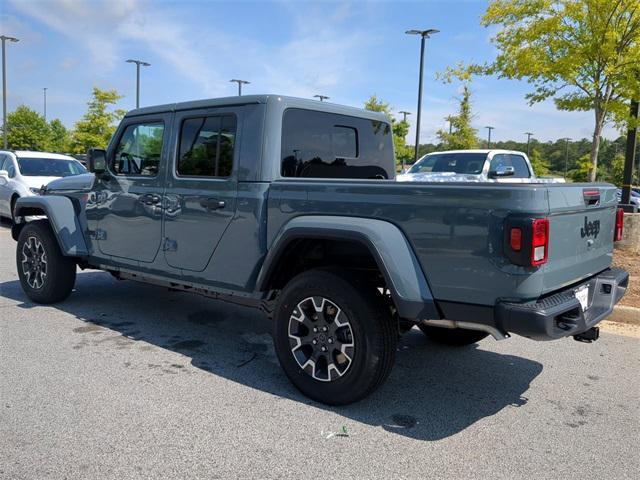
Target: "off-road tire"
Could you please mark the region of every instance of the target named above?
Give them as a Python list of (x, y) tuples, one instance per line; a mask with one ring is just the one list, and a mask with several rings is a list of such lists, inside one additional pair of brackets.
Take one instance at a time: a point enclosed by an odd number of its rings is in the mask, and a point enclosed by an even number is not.
[(430, 340), (440, 344), (451, 346), (467, 346), (478, 342), (488, 336), (488, 333), (481, 331), (457, 328), (453, 329), (424, 325), (419, 325), (420, 329)]
[(72, 258), (62, 255), (57, 241), (48, 222), (44, 220), (28, 222), (20, 232), (17, 244), (16, 255), (17, 270), (23, 291), (34, 302), (44, 304), (60, 302), (69, 296), (74, 287), (76, 275), (76, 263)]
[[(314, 269), (302, 273), (290, 280), (281, 293), (274, 313), (274, 341), (276, 354), (285, 373), (296, 388), (313, 400), (330, 405), (343, 405), (355, 402), (369, 395), (383, 383), (389, 374), (394, 363), (398, 337), (398, 330), (392, 319), (390, 310), (373, 287), (362, 277), (343, 270)], [(307, 363), (307, 370), (301, 369), (300, 352), (298, 357), (294, 356), (290, 328), (297, 328), (294, 317), (300, 318), (301, 307), (308, 308), (309, 297), (314, 302), (310, 305), (315, 309), (326, 304), (318, 299), (327, 299), (325, 312), (316, 313), (317, 321), (329, 326), (329, 336), (335, 326), (346, 322), (348, 326), (347, 334), (343, 325), (336, 335), (336, 342), (345, 345), (344, 338), (339, 338), (340, 334), (352, 339), (352, 347), (348, 347), (349, 357), (336, 353), (336, 344), (326, 346), (330, 352), (317, 355), (326, 355), (324, 365), (332, 359), (350, 358), (350, 363), (342, 370), (327, 368), (327, 378), (320, 380), (316, 378), (316, 362), (311, 368)], [(339, 312), (332, 321), (331, 313), (336, 306)], [(311, 343), (315, 338), (306, 344), (311, 348)], [(301, 326), (304, 332), (310, 330)], [(310, 321), (311, 315), (304, 318)]]

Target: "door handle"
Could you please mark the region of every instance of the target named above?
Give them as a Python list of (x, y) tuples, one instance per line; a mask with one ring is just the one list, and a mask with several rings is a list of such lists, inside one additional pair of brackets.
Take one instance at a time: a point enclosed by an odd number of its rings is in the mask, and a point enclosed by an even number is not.
[(147, 205), (156, 205), (160, 203), (161, 201), (161, 197), (155, 194), (146, 194), (139, 197), (139, 201)]
[(224, 208), (227, 204), (223, 201), (219, 200), (215, 198), (208, 198), (206, 199), (205, 199), (200, 202), (201, 206), (205, 208), (210, 211)]

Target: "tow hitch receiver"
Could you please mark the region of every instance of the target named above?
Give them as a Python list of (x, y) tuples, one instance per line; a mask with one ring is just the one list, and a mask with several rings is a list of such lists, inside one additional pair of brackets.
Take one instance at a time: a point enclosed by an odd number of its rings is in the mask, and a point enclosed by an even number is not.
[(599, 339), (599, 327), (593, 327), (588, 330), (579, 334), (573, 336), (574, 340), (585, 343), (591, 343)]

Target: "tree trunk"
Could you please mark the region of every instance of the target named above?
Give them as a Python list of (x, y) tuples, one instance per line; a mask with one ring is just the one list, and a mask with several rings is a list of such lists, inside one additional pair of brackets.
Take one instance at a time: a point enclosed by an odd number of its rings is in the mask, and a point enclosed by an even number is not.
[(598, 156), (599, 152), (600, 143), (601, 135), (603, 129), (604, 123), (604, 114), (600, 108), (596, 106), (595, 113), (595, 125), (593, 135), (590, 157), (592, 168), (589, 175), (589, 182), (595, 182), (597, 177)]

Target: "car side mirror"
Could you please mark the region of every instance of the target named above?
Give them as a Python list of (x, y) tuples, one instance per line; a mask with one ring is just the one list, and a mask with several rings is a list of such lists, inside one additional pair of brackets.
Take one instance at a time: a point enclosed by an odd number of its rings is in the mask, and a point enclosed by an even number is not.
[(8, 171), (4, 170), (0, 170), (0, 177), (4, 177), (4, 178), (8, 179), (9, 177)]
[(104, 149), (90, 148), (87, 153), (87, 160), (88, 170), (93, 173), (97, 174), (101, 174), (105, 172), (107, 163), (106, 158), (106, 152)]
[(493, 178), (512, 176), (515, 174), (515, 168), (512, 166), (508, 166), (500, 165), (494, 170), (489, 172), (489, 176)]

